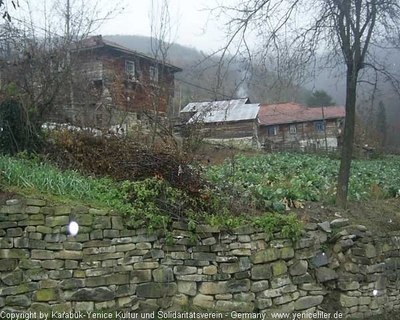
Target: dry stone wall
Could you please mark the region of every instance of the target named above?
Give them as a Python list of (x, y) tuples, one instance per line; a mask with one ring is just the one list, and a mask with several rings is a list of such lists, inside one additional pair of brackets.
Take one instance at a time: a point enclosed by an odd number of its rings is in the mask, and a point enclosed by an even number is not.
[[(334, 314), (339, 312), (345, 317), (364, 317), (400, 308), (400, 232), (381, 236), (374, 235), (362, 226), (350, 226), (344, 218), (318, 224), (307, 223), (302, 238), (295, 243), (283, 237), (280, 232), (270, 235), (246, 226), (228, 232), (212, 226), (198, 225), (193, 233), (184, 223), (174, 223), (171, 231), (158, 230), (149, 234), (147, 229), (130, 230), (125, 227), (123, 217), (118, 213), (78, 206), (54, 206), (41, 199), (12, 199), (0, 208), (0, 312), (11, 312), (16, 310), (49, 312), (107, 310), (124, 310), (146, 312), (161, 310), (200, 310), (228, 312), (322, 312)], [(73, 218), (81, 226), (77, 236), (68, 235), (67, 226)]]

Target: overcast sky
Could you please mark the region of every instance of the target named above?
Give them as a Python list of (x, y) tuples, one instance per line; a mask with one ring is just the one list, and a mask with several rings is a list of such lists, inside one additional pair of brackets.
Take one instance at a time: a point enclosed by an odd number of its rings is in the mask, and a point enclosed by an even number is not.
[[(171, 20), (172, 42), (193, 47), (208, 52), (218, 49), (224, 42), (224, 22), (210, 16), (210, 12), (207, 8), (215, 8), (221, 0), (168, 0)], [(105, 12), (112, 10), (120, 11), (118, 14), (114, 14), (112, 19), (105, 21), (101, 27), (92, 34), (113, 35), (138, 35), (151, 36), (150, 28), (151, 24), (150, 17), (152, 0), (70, 0), (72, 16), (82, 9), (90, 20), (95, 16), (94, 12), (103, 11), (97, 17), (105, 16)], [(38, 36), (43, 36), (44, 30), (48, 30), (50, 25), (53, 33), (61, 35), (65, 32), (65, 16), (67, 0), (20, 0), (20, 6), (15, 11), (10, 4), (8, 8), (15, 24), (19, 23), (28, 27), (35, 26)], [(155, 4), (161, 5), (164, 0), (154, 0)], [(238, 1), (238, 0), (222, 0), (226, 3)]]
[[(205, 9), (217, 6), (217, 0), (169, 0), (170, 11), (172, 27), (172, 32), (174, 36), (174, 42), (184, 45), (194, 47), (200, 50), (209, 51), (219, 48), (224, 37), (223, 26), (223, 21), (216, 21), (214, 17), (209, 17), (210, 13)], [(151, 23), (149, 18), (151, 7), (151, 0), (125, 0), (126, 6), (122, 14), (120, 14), (115, 18), (106, 22), (98, 31), (104, 35), (116, 34), (133, 35), (131, 34), (151, 36), (150, 27)], [(155, 0), (160, 3), (160, 0)]]

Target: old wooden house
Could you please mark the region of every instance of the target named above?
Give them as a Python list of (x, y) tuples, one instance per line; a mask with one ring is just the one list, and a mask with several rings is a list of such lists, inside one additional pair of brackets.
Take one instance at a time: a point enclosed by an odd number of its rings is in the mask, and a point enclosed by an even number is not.
[(205, 102), (194, 102), (190, 103), (181, 110), (180, 115), (184, 121), (184, 125), (188, 127), (196, 127), (205, 138), (211, 141), (221, 143), (228, 141), (237, 145), (258, 147), (258, 118), (259, 104), (252, 104), (248, 98), (229, 100)]
[(267, 150), (280, 150), (312, 148), (337, 148), (340, 144), (345, 116), (345, 108), (342, 106), (334, 106), (315, 108), (311, 108), (295, 103), (277, 103), (260, 105), (259, 114), (259, 134), (260, 140)]
[(94, 36), (76, 44), (71, 51), (71, 65), (73, 72), (72, 88), (69, 93), (68, 103), (54, 110), (52, 114), (55, 121), (73, 123), (80, 125), (104, 128), (117, 125), (123, 125), (126, 130), (139, 130), (138, 126), (145, 125), (150, 121), (159, 121), (165, 118), (167, 109), (172, 103), (174, 92), (174, 74), (182, 70), (176, 66), (129, 49), (105, 39), (101, 36)]

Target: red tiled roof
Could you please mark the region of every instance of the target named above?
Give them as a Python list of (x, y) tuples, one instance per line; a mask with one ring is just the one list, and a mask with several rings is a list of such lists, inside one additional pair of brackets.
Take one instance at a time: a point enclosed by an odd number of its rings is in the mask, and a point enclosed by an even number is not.
[[(281, 103), (260, 105), (258, 117), (259, 116), (260, 125), (271, 125), (303, 122), (323, 120), (322, 112), (322, 108), (312, 108), (291, 102), (289, 103)], [(345, 107), (341, 106), (331, 106), (327, 107), (324, 107), (324, 118), (328, 119), (345, 118)]]

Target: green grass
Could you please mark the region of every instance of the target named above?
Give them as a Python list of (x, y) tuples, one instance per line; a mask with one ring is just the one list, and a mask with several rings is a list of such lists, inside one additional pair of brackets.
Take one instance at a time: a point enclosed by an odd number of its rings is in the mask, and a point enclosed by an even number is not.
[(110, 179), (104, 178), (98, 179), (85, 177), (75, 171), (70, 170), (62, 171), (50, 164), (33, 159), (16, 158), (8, 156), (0, 156), (0, 182), (5, 185), (21, 191), (25, 194), (40, 194), (46, 197), (69, 201), (74, 201), (90, 205), (113, 208), (114, 209), (123, 209), (125, 206), (123, 196), (117, 183)]

